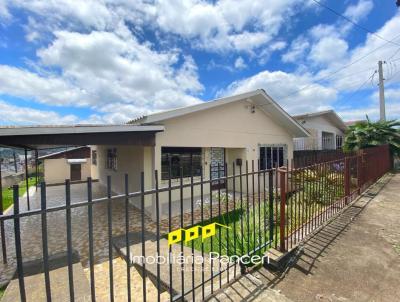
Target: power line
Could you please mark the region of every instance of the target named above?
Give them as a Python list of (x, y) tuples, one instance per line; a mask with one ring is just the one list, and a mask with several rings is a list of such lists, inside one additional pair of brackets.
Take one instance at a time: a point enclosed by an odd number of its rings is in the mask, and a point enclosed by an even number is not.
[[(373, 79), (374, 75), (378, 72), (375, 70), (371, 76), (370, 75), (366, 81), (365, 81), (354, 91), (352, 93), (349, 97), (344, 100), (346, 103), (352, 99), (368, 82)], [(344, 102), (342, 101), (338, 102), (340, 103)]]
[[(313, 86), (317, 85), (317, 83), (330, 78), (334, 75), (347, 68), (359, 62), (373, 53), (382, 48), (386, 46), (389, 42), (386, 42), (386, 43), (374, 49), (363, 56), (353, 61), (348, 64), (343, 66), (335, 71), (321, 78), (313, 83), (307, 85), (283, 97), (279, 100), (285, 99), (302, 91)], [(392, 41), (400, 37), (400, 34), (394, 37), (391, 41)], [(391, 60), (393, 61), (391, 62), (395, 61), (397, 60)]]
[(363, 26), (357, 23), (356, 22), (340, 13), (324, 4), (317, 0), (313, 0), (313, 1), (322, 7), (330, 11), (336, 15), (343, 18), (344, 19), (350, 23), (366, 32), (371, 34), (375, 36), (380, 39), (398, 46), (400, 46), (400, 44), (396, 43), (385, 38)]

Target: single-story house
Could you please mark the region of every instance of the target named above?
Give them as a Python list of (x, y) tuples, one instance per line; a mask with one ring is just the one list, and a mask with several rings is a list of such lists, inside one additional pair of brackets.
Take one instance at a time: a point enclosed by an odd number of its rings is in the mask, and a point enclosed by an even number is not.
[(72, 181), (80, 181), (85, 180), (89, 177), (91, 177), (91, 152), (90, 147), (82, 146), (78, 147), (67, 148), (64, 150), (44, 155), (39, 157), (38, 160), (42, 162), (44, 167), (44, 179), (47, 184), (57, 184), (64, 183), (66, 178)]
[[(129, 176), (128, 187), (129, 192), (136, 192), (141, 190), (141, 172), (144, 172), (144, 190), (152, 189), (155, 185), (154, 171), (158, 170), (158, 182), (160, 187), (167, 186), (171, 177), (172, 185), (179, 184), (181, 174), (183, 183), (189, 183), (191, 173), (197, 181), (203, 173), (204, 179), (213, 179), (224, 175), (224, 163), (228, 164), (228, 174), (232, 175), (232, 163), (236, 164), (236, 173), (245, 171), (247, 161), (251, 170), (253, 161), (257, 171), (258, 161), (261, 169), (285, 165), (293, 159), (293, 139), (297, 137), (304, 138), (309, 136), (308, 132), (293, 118), (286, 112), (262, 89), (201, 103), (191, 106), (153, 114), (136, 119), (125, 125), (100, 125), (56, 126), (0, 128), (0, 145), (25, 147), (33, 149), (51, 145), (90, 145), (92, 152), (91, 175), (103, 184), (107, 184), (107, 176), (111, 176), (111, 190), (122, 195), (125, 191), (125, 173)], [(146, 196), (145, 201), (146, 212), (154, 218), (155, 212), (155, 194)], [(163, 192), (159, 195), (161, 214), (166, 215), (168, 207), (168, 192)], [(175, 189), (172, 193), (173, 211), (178, 210), (180, 191)], [(190, 208), (190, 188), (185, 188), (182, 193), (186, 210)], [(212, 182), (211, 190), (219, 187), (223, 189), (227, 184)], [(195, 201), (199, 199), (200, 187), (196, 186), (193, 193)], [(204, 196), (210, 195), (210, 186), (204, 186)], [(136, 206), (140, 207), (140, 198), (130, 200)], [(232, 183), (228, 183), (228, 190), (232, 190)], [(238, 178), (235, 188), (239, 188)]]
[[(154, 186), (154, 175), (151, 171), (158, 170), (160, 186), (167, 186), (170, 176), (173, 185), (180, 183), (181, 169), (184, 183), (189, 183), (191, 172), (197, 181), (203, 171), (203, 179), (208, 179), (211, 174), (211, 179), (224, 176), (224, 163), (228, 163), (228, 174), (231, 174), (232, 163), (236, 162), (238, 174), (240, 165), (243, 172), (245, 171), (245, 162), (248, 161), (250, 171), (253, 160), (257, 170), (258, 160), (262, 169), (285, 165), (293, 156), (293, 137), (309, 137), (308, 132), (300, 125), (269, 96), (262, 89), (251, 92), (210, 101), (191, 106), (148, 115), (129, 122), (139, 127), (156, 125), (163, 126), (165, 130), (155, 133), (155, 146), (142, 148), (135, 146), (91, 146), (97, 157), (97, 174), (100, 182), (105, 183), (107, 175), (111, 175), (114, 180), (112, 186), (115, 191), (124, 193), (123, 178), (126, 172), (132, 177), (130, 191), (140, 191), (140, 171), (145, 171), (145, 182)], [(165, 214), (167, 207), (168, 193), (164, 192), (160, 195), (161, 211)], [(172, 200), (178, 201), (180, 197), (180, 191), (175, 189), (172, 193)], [(196, 187), (194, 191), (195, 200), (200, 196), (200, 188)], [(183, 197), (189, 199), (191, 190), (184, 190)], [(209, 187), (205, 187), (204, 194), (209, 194)], [(213, 187), (224, 185), (216, 182)], [(154, 210), (154, 199), (151, 206)], [(186, 200), (185, 205), (191, 204)]]
[(305, 128), (312, 136), (305, 138), (294, 138), (294, 150), (328, 150), (341, 149), (343, 143), (345, 131), (347, 130), (347, 126), (341, 118), (332, 110), (310, 113), (292, 116), (293, 118)]

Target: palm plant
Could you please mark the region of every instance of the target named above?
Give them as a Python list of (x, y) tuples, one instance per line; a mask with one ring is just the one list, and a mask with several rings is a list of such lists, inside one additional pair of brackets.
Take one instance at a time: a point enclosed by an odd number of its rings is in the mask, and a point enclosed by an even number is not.
[(392, 154), (399, 155), (400, 153), (400, 129), (398, 128), (400, 125), (400, 121), (393, 120), (389, 121), (385, 121), (371, 122), (367, 116), (367, 121), (359, 122), (349, 127), (348, 131), (346, 133), (344, 145), (343, 149), (347, 152), (357, 151), (361, 149), (387, 144), (390, 146)]

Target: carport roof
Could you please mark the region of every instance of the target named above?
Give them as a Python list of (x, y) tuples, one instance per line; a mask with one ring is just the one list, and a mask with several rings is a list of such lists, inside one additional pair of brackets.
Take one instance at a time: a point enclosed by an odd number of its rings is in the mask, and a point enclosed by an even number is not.
[(148, 126), (123, 124), (125, 125), (78, 125), (56, 126), (23, 126), (25, 127), (6, 126), (0, 127), (0, 145), (12, 147), (16, 147), (32, 149), (46, 148), (69, 145), (71, 146), (94, 145), (140, 145), (153, 146), (155, 142), (155, 133), (164, 131), (164, 126), (154, 125)]

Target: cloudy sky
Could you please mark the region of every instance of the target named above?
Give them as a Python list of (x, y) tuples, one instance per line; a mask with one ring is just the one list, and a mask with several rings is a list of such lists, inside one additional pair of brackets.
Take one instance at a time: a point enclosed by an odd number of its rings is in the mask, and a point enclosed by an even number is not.
[(361, 119), (367, 114), (374, 119), (378, 117), (377, 61), (384, 60), (387, 112), (389, 118), (400, 118), (400, 9), (396, 8), (394, 0), (318, 0), (346, 18), (344, 18), (310, 0), (243, 0), (239, 1), (159, 0), (84, 0), (0, 0), (0, 124), (122, 123), (141, 115), (210, 100), (220, 97), (262, 88), (290, 113), (294, 114), (333, 108), (346, 120)]

